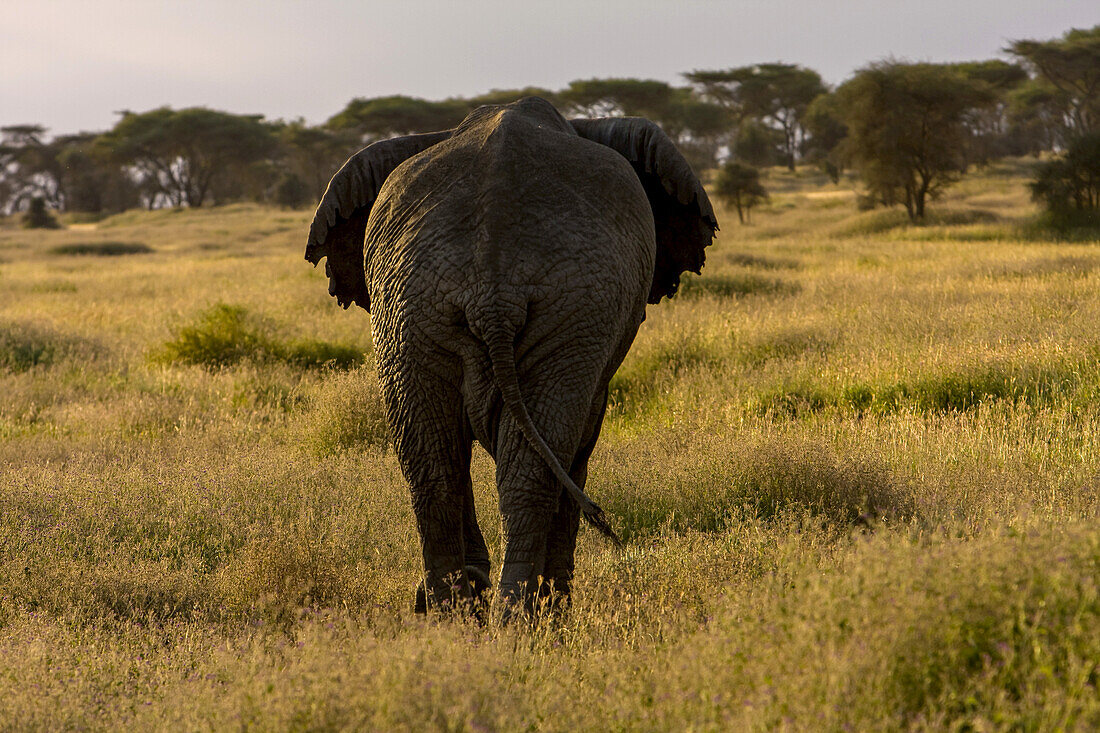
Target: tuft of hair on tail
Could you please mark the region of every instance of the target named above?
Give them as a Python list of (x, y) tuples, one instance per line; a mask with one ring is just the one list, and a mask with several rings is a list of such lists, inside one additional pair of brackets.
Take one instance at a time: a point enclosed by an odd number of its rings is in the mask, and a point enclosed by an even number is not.
[(584, 513), (583, 515), (586, 521), (612, 542), (614, 546), (621, 549), (624, 545), (610, 525), (601, 509), (594, 513)]

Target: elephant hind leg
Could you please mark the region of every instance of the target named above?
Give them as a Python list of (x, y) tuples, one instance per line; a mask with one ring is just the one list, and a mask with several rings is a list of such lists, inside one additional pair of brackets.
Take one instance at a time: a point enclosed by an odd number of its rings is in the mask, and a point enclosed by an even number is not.
[(476, 510), (471, 482), (467, 474), (466, 497), (463, 520), (464, 556), (465, 565), (469, 568), (475, 568), (487, 579), (490, 575), (490, 560), (487, 545), (477, 520)]
[(380, 381), (392, 431), (395, 451), (408, 484), (421, 543), (424, 568), (423, 582), (417, 593), (416, 610), (423, 611), (433, 607), (446, 608), (463, 599), (471, 599), (472, 591), (466, 569), (466, 535), (471, 532), (470, 522), (474, 523), (470, 477), (472, 438), (464, 416), (460, 392), (435, 375), (422, 371), (396, 369), (380, 375)]
[[(504, 537), (504, 554), (500, 580), (500, 595), (506, 618), (520, 608), (531, 612), (552, 571), (566, 586), (572, 571), (572, 555), (579, 513), (576, 503), (556, 478), (539, 453), (532, 447), (520, 428), (509, 414), (501, 417), (497, 447), (497, 478)], [(556, 404), (532, 389), (533, 418), (541, 434), (563, 465), (572, 465), (576, 445), (582, 434), (581, 420), (573, 422), (572, 413), (555, 410)], [(568, 562), (557, 560), (559, 545), (569, 556)], [(554, 556), (547, 551), (555, 548)]]
[[(562, 608), (568, 604), (574, 570), (574, 560), (580, 513), (579, 508), (563, 487), (557, 509), (552, 519), (548, 536), (545, 572), (545, 584), (541, 590), (543, 595), (550, 595), (551, 608)], [(588, 473), (588, 463), (599, 436), (607, 405), (607, 391), (603, 390), (592, 406), (584, 438), (569, 469), (570, 476), (579, 487), (584, 488)]]

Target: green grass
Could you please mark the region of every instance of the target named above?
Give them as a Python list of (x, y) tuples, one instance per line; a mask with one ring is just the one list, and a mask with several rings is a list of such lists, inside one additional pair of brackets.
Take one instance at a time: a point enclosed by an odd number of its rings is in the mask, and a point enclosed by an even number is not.
[[(511, 730), (1088, 730), (1100, 727), (1100, 538), (1096, 478), (1100, 473), (1100, 241), (1082, 229), (1069, 238), (1047, 228), (1028, 198), (1026, 161), (971, 174), (931, 205), (926, 226), (909, 226), (901, 210), (858, 212), (850, 183), (830, 184), (815, 172), (768, 172), (773, 198), (742, 227), (728, 211), (702, 276), (685, 277), (681, 296), (652, 308), (611, 388), (611, 404), (586, 487), (627, 543), (621, 552), (581, 529), (572, 610), (533, 629), (422, 620), (410, 611), (421, 555), (407, 491), (388, 439), (364, 311), (339, 309), (327, 295), (325, 277), (300, 259), (309, 214), (238, 205), (194, 211), (135, 211), (53, 232), (0, 225), (0, 727), (8, 729)], [(492, 461), (478, 447), (473, 458), (473, 498), (497, 568), (501, 527)], [(156, 254), (130, 257), (59, 257), (76, 246), (146, 241)]]
[(92, 357), (95, 352), (95, 344), (89, 340), (62, 334), (49, 326), (31, 321), (0, 322), (0, 371), (23, 372), (39, 367), (45, 367), (66, 358), (79, 356)]
[(303, 368), (315, 369), (325, 367), (348, 369), (364, 362), (364, 351), (356, 346), (309, 339), (280, 340), (242, 307), (219, 303), (200, 314), (193, 324), (178, 327), (173, 338), (167, 341), (151, 355), (153, 360), (160, 363), (198, 365), (210, 368), (220, 368), (246, 361), (254, 362), (275, 361)]

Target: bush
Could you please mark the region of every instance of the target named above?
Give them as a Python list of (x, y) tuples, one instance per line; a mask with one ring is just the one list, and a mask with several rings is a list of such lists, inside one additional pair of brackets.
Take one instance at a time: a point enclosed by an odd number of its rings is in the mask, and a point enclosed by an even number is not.
[(313, 202), (314, 196), (313, 192), (310, 188), (300, 177), (293, 173), (289, 173), (282, 176), (275, 188), (274, 197), (275, 203), (281, 207), (294, 209), (301, 208)]
[(1044, 163), (1038, 167), (1036, 178), (1030, 185), (1033, 199), (1044, 203), (1048, 211), (1072, 221), (1074, 212), (1092, 212), (1091, 222), (1095, 224), (1097, 220), (1095, 214), (1100, 208), (1100, 132), (1080, 136), (1071, 142), (1063, 158)]
[(332, 343), (315, 340), (280, 341), (242, 307), (218, 303), (199, 316), (197, 323), (178, 328), (173, 339), (166, 342), (153, 359), (165, 363), (193, 364), (216, 369), (247, 361), (257, 362), (272, 361), (281, 362), (295, 366), (314, 369), (329, 366), (346, 370), (364, 362), (364, 351), (353, 345)]

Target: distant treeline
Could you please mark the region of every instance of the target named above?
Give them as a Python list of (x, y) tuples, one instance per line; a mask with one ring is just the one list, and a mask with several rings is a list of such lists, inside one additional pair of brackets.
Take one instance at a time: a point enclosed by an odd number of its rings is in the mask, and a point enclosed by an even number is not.
[(754, 166), (817, 164), (835, 178), (845, 169), (858, 170), (874, 199), (915, 207), (961, 171), (997, 158), (1063, 150), (1098, 127), (1100, 120), (1100, 26), (1047, 41), (1016, 40), (1005, 51), (1014, 59), (945, 64), (913, 64), (890, 60), (870, 64), (832, 90), (814, 70), (793, 64), (767, 63), (721, 70), (697, 70), (684, 73), (684, 87), (650, 79), (580, 79), (559, 90), (535, 88), (493, 91), (476, 97), (433, 101), (402, 96), (352, 99), (339, 113), (317, 126), (198, 108), (125, 112), (109, 131), (50, 137), (42, 126), (31, 124), (0, 127), (0, 212), (27, 210), (34, 198), (59, 211), (105, 213), (135, 207), (200, 206), (252, 199), (295, 208), (318, 199), (329, 177), (350, 154), (372, 140), (453, 127), (478, 105), (506, 103), (531, 94), (551, 100), (567, 117), (642, 116), (658, 122), (700, 172), (726, 159)]

